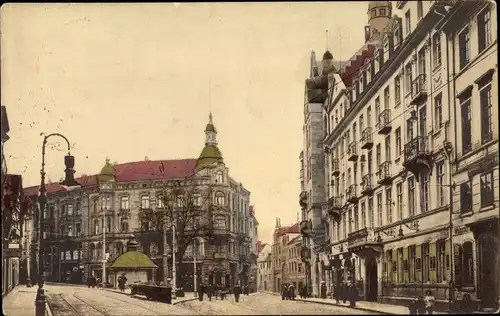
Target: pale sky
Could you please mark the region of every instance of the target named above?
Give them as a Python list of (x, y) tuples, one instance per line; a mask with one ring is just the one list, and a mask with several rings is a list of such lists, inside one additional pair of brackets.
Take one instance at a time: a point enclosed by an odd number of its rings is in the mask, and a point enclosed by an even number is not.
[[(211, 109), (218, 132), (219, 147), (232, 176), (251, 191), (251, 203), (255, 205), (260, 237), (265, 242), (271, 242), (276, 217), (280, 217), (282, 225), (294, 224), (300, 211), (298, 196), (300, 192), (299, 155), (302, 148), (304, 81), (309, 73), (309, 55), (313, 48), (320, 59), (327, 46), (325, 30), (329, 30), (328, 46), (336, 60), (346, 60), (364, 44), (363, 28), (367, 21), (367, 2), (310, 2), (306, 3), (250, 3), (112, 4), (10, 4), (1, 6), (1, 104), (6, 105), (11, 128), (10, 139), (5, 146), (9, 174), (22, 174), (25, 187), (39, 184), (40, 174), (42, 133), (59, 132), (67, 136), (73, 145), (77, 174), (97, 174), (107, 158), (121, 163), (142, 160), (197, 158), (204, 145), (204, 128)], [(64, 175), (63, 152), (48, 150), (46, 172), (54, 182)], [(209, 81), (213, 85), (209, 99)]]

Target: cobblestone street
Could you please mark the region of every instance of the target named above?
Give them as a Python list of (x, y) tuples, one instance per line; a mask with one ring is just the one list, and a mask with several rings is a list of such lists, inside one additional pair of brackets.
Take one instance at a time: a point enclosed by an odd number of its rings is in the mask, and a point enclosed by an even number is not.
[[(229, 296), (227, 300), (222, 301), (212, 299), (211, 303), (205, 298), (203, 302), (197, 300), (185, 302), (178, 305), (190, 310), (193, 314), (214, 315), (281, 315), (285, 314), (292, 315), (358, 315), (361, 311), (340, 306), (326, 305), (315, 303), (285, 300), (281, 300), (281, 297), (274, 295), (260, 293), (253, 295), (240, 297), (240, 302), (236, 303), (233, 296)], [(361, 314), (368, 315), (376, 315), (379, 313), (371, 313), (366, 311)]]

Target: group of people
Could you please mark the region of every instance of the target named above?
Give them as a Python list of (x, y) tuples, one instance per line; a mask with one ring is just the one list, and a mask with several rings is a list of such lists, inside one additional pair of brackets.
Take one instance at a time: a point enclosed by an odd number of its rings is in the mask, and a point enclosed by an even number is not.
[[(229, 286), (202, 283), (198, 289), (198, 297), (199, 301), (203, 301), (205, 293), (211, 302), (213, 295), (217, 301), (218, 296), (222, 300), (226, 299), (226, 297), (230, 292)], [(239, 298), (242, 293), (245, 295), (249, 295), (249, 289), (247, 285), (242, 287), (238, 281), (233, 288), (232, 293), (235, 299), (235, 302), (239, 302)]]
[(295, 300), (296, 293), (295, 292), (295, 288), (294, 284), (286, 282), (283, 284), (281, 296), (282, 294), (282, 300)]
[[(332, 299), (335, 299), (337, 304), (339, 304), (341, 300), (344, 303), (349, 302), (350, 306), (355, 306), (356, 302), (359, 298), (359, 293), (354, 280), (355, 279), (349, 278), (338, 285), (332, 284), (332, 292), (331, 290)], [(321, 289), (321, 297), (326, 298), (327, 294), (326, 284), (322, 282)]]
[(409, 309), (409, 314), (411, 315), (424, 314), (433, 314), (435, 301), (435, 297), (433, 296), (432, 291), (428, 290), (425, 295), (426, 296), (419, 295), (416, 299), (411, 302), (410, 303), (408, 307)]

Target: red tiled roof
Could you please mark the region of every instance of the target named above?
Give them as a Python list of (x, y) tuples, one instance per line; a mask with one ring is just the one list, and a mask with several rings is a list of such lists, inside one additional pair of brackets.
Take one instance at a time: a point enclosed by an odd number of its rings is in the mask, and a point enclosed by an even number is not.
[(361, 70), (367, 58), (371, 60), (373, 58), (373, 54), (375, 50), (375, 46), (370, 44), (365, 44), (345, 63), (341, 72), (341, 77), (343, 80), (346, 87), (350, 87), (355, 77), (357, 72)]
[[(115, 179), (117, 183), (151, 180), (174, 179), (178, 179), (188, 177), (194, 175), (196, 164), (196, 159), (181, 159), (179, 160), (170, 160), (142, 161), (119, 164), (114, 165), (115, 175)], [(85, 187), (91, 187), (97, 185), (98, 182), (97, 175), (83, 176), (75, 180)], [(65, 187), (57, 183), (46, 184), (47, 194), (60, 192), (66, 190)], [(25, 196), (34, 196), (38, 195), (39, 186), (24, 188)]]
[(281, 227), (275, 230), (275, 235), (276, 233), (279, 237), (280, 236), (287, 234), (291, 234), (300, 233), (300, 223), (293, 224), (295, 225), (289, 226)]

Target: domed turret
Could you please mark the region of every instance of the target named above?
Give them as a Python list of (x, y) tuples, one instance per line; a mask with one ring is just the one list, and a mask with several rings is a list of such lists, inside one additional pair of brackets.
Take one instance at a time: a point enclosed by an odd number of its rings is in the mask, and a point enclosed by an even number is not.
[(106, 181), (113, 180), (116, 174), (115, 170), (109, 159), (106, 159), (105, 165), (103, 167), (99, 175), (99, 180), (102, 181)]
[(333, 60), (333, 56), (329, 50), (327, 50), (323, 55), (323, 60)]
[(205, 141), (205, 146), (202, 151), (197, 161), (196, 167), (198, 171), (204, 168), (212, 166), (215, 167), (218, 163), (223, 163), (223, 159), (222, 154), (219, 149), (217, 145), (217, 131), (213, 123), (213, 118), (211, 112), (209, 115), (209, 121), (205, 129), (206, 140)]

